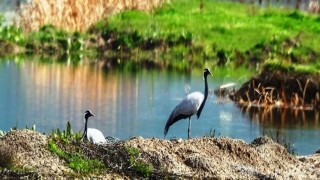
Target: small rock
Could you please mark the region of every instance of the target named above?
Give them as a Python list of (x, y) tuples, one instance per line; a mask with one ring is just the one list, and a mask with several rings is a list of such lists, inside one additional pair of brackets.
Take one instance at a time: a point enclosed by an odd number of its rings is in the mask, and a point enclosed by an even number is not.
[(139, 136), (134, 136), (129, 139), (130, 140), (135, 140), (135, 139), (139, 140), (143, 140), (143, 137)]
[(303, 157), (304, 158), (300, 158), (299, 161), (304, 162), (308, 161), (307, 160), (307, 159)]
[(269, 143), (269, 142), (273, 142), (274, 141), (270, 138), (266, 136), (262, 136), (262, 137), (257, 138), (252, 141), (251, 145), (256, 146), (258, 146)]
[(184, 141), (180, 138), (178, 139), (170, 139), (171, 142), (178, 143), (182, 143)]

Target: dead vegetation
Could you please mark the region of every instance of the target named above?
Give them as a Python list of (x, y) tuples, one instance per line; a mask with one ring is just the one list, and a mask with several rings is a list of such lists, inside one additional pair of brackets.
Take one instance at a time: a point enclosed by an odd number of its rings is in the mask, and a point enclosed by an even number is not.
[(94, 23), (110, 15), (124, 10), (131, 9), (149, 11), (154, 8), (162, 5), (166, 0), (141, 0), (137, 1), (133, 0), (83, 0), (79, 1), (75, 0), (34, 0), (29, 3), (22, 6), (20, 11), (20, 15), (17, 21), (20, 26), (26, 31), (34, 31), (45, 25), (49, 24), (62, 29), (69, 31), (78, 31), (82, 32), (86, 30)]
[(249, 106), (266, 107), (270, 106), (277, 107), (293, 108), (304, 109), (318, 109), (320, 104), (320, 97), (319, 99), (320, 87), (319, 74), (313, 74), (298, 72), (284, 72), (280, 70), (264, 70), (258, 77), (254, 77), (245, 83), (236, 91), (230, 94), (230, 98), (237, 103), (243, 106)]

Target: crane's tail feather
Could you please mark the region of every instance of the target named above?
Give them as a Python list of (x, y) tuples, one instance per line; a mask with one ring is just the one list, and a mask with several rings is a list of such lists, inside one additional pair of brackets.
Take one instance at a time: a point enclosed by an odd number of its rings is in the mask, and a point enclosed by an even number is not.
[(180, 114), (176, 116), (174, 116), (174, 110), (170, 115), (166, 123), (164, 130), (164, 137), (166, 136), (171, 125), (172, 125), (176, 122), (182, 119), (184, 119), (189, 117), (192, 115), (186, 115)]
[(166, 123), (164, 130), (164, 137), (167, 135), (169, 128), (173, 123), (172, 124), (173, 118), (173, 112), (172, 112), (169, 117)]

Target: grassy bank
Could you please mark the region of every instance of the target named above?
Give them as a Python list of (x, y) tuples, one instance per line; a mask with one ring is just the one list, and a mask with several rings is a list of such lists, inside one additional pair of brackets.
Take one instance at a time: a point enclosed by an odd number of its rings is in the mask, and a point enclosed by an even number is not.
[(251, 5), (219, 1), (205, 1), (202, 10), (198, 1), (180, 1), (174, 0), (171, 4), (167, 4), (163, 7), (155, 10), (151, 13), (147, 13), (139, 11), (127, 11), (111, 17), (108, 22), (110, 28), (116, 29), (119, 31), (136, 31), (144, 37), (166, 37), (191, 33), (194, 45), (202, 45), (207, 46), (214, 45), (221, 49), (230, 50), (237, 49), (241, 51), (248, 50), (260, 42), (268, 42), (276, 36), (278, 39), (282, 39), (295, 36), (301, 32), (305, 35), (301, 42), (303, 44), (318, 51), (320, 50), (319, 44), (315, 42), (319, 42), (320, 38), (317, 34), (320, 27), (318, 23), (320, 19), (316, 17), (313, 17), (297, 11), (280, 9), (268, 9), (255, 7)]
[[(137, 11), (128, 11), (115, 15), (108, 19), (108, 28), (117, 32), (135, 33), (146, 39), (161, 39), (169, 43), (170, 42), (179, 39), (189, 39), (191, 46), (178, 49), (186, 54), (183, 58), (187, 59), (188, 55), (192, 54), (195, 59), (202, 59), (202, 61), (213, 60), (212, 65), (240, 65), (248, 63), (263, 63), (270, 60), (285, 61), (285, 65), (293, 63), (302, 64), (315, 63), (318, 67), (320, 45), (319, 47), (320, 37), (318, 34), (320, 30), (319, 17), (292, 10), (280, 9), (269, 9), (256, 7), (251, 5), (217, 1), (205, 1), (202, 9), (198, 1), (174, 1), (170, 4), (166, 4), (163, 8), (155, 9), (152, 13), (148, 13)], [(99, 27), (101, 31), (105, 30), (105, 26)]]
[(1, 56), (19, 52), (35, 55), (51, 56), (66, 61), (71, 59), (75, 62), (79, 62), (84, 57), (97, 58), (109, 66), (131, 66), (135, 68), (140, 67), (183, 69), (223, 66), (233, 69), (242, 66), (255, 70), (260, 68), (266, 63), (279, 65), (288, 68), (313, 72), (318, 72), (320, 68), (320, 43), (320, 17), (293, 10), (255, 7), (249, 4), (242, 4), (220, 1), (190, 1), (174, 0), (150, 11), (126, 10), (101, 20), (82, 33), (76, 32), (68, 32), (62, 29), (47, 25), (34, 32), (26, 34), (22, 30), (12, 26), (0, 28), (0, 43), (4, 50), (0, 51)]

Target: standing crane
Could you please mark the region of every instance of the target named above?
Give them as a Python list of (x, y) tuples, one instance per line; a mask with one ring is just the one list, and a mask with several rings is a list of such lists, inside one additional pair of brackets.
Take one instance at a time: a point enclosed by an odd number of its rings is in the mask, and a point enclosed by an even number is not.
[(190, 137), (191, 117), (195, 114), (197, 115), (197, 119), (199, 118), (206, 101), (208, 94), (208, 88), (207, 77), (210, 73), (211, 77), (212, 75), (208, 68), (205, 68), (203, 73), (203, 77), (205, 82), (205, 87), (204, 94), (200, 92), (194, 92), (192, 93), (187, 95), (174, 109), (170, 115), (166, 123), (164, 130), (164, 137), (168, 133), (169, 127), (179, 120), (189, 118), (188, 133), (188, 140)]

